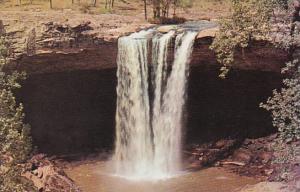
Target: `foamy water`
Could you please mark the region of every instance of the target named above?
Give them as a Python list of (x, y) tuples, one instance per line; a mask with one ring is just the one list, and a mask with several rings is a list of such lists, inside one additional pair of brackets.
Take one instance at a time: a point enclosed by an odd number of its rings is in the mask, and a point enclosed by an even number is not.
[[(115, 174), (129, 179), (138, 180), (153, 180), (171, 178), (181, 173), (181, 146), (182, 128), (183, 124), (182, 117), (183, 110), (185, 103), (185, 96), (188, 72), (188, 67), (195, 37), (197, 32), (187, 32), (177, 35), (175, 50), (174, 61), (171, 67), (171, 72), (168, 72), (168, 49), (172, 39), (175, 35), (174, 30), (164, 35), (154, 33), (153, 29), (133, 34), (129, 36), (120, 38), (118, 44), (118, 73), (116, 124), (116, 134), (115, 153), (113, 159), (115, 170)], [(152, 62), (148, 61), (150, 42), (152, 42)], [(154, 87), (151, 93), (150, 87)], [(150, 99), (152, 93), (154, 98)]]

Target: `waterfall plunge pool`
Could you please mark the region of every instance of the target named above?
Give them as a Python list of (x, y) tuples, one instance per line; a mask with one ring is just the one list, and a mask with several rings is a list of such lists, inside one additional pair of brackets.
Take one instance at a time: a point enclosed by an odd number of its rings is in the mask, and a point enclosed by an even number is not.
[(65, 170), (68, 176), (75, 181), (76, 184), (85, 192), (233, 192), (249, 185), (255, 184), (259, 182), (257, 179), (239, 176), (229, 172), (221, 168), (210, 168), (184, 174), (179, 176), (164, 180), (148, 181), (136, 181), (114, 176), (110, 173), (110, 167), (108, 162), (102, 161), (97, 161), (95, 162), (85, 163), (78, 165), (71, 166)]

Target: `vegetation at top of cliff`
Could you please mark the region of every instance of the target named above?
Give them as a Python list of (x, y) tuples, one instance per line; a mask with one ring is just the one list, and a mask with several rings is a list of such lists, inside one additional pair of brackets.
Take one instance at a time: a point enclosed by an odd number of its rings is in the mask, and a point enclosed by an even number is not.
[(278, 5), (277, 1), (271, 0), (232, 0), (232, 13), (230, 17), (222, 19), (220, 23), (220, 31), (216, 37), (211, 47), (215, 51), (218, 60), (222, 65), (220, 77), (224, 78), (226, 75), (229, 69), (234, 63), (234, 57), (236, 49), (243, 49), (249, 46), (250, 43), (254, 40), (265, 40), (269, 38), (270, 30), (271, 30), (270, 21), (273, 15), (274, 8)]
[(154, 6), (160, 10), (155, 11), (156, 15), (162, 18), (166, 16), (170, 18), (186, 17), (198, 19), (219, 18), (227, 14), (230, 10), (230, 0), (186, 0), (79, 0), (29, 0), (16, 0), (18, 1), (10, 0), (0, 0), (0, 10), (19, 11), (33, 11), (56, 10), (68, 9), (77, 12), (92, 14), (96, 14), (115, 13), (121, 15), (130, 15), (141, 18), (143, 17), (143, 12), (147, 19), (154, 21), (160, 19), (153, 19), (154, 14), (153, 7)]
[(8, 52), (5, 39), (3, 36), (0, 36), (0, 192), (23, 192), (27, 190), (30, 185), (24, 181), (21, 175), (22, 171), (22, 167), (20, 164), (25, 162), (30, 154), (31, 148), (31, 139), (29, 135), (30, 130), (29, 126), (23, 123), (24, 118), (23, 107), (21, 104), (17, 104), (14, 96), (13, 91), (19, 88), (21, 84), (17, 83), (25, 77), (23, 73), (19, 73), (15, 72), (9, 75), (5, 73), (2, 69), (4, 64), (6, 63), (6, 59)]

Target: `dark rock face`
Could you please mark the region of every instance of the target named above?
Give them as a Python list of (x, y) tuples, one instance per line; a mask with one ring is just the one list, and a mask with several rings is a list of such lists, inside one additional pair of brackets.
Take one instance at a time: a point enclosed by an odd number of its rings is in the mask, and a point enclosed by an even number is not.
[[(96, 71), (79, 71), (43, 74), (32, 74), (24, 83), (22, 88), (18, 93), (18, 100), (24, 103), (27, 122), (31, 125), (34, 142), (43, 153), (61, 154), (96, 151), (102, 149), (112, 149), (114, 144), (116, 96), (116, 68)], [(185, 138), (188, 143), (199, 143), (231, 137), (232, 138), (255, 137), (266, 135), (274, 131), (269, 113), (257, 106), (271, 95), (273, 89), (281, 86), (281, 78), (279, 74), (270, 72), (244, 71), (232, 71), (226, 80), (218, 79), (218, 68), (202, 67), (192, 67), (190, 73), (186, 119)], [(220, 148), (225, 144), (217, 143)]]
[(32, 126), (32, 134), (34, 143), (41, 152), (45, 152), (49, 154), (64, 154), (96, 151), (99, 149), (111, 149), (113, 144), (116, 102), (116, 80), (115, 69), (112, 70), (71, 72), (35, 75), (30, 76), (26, 81), (18, 94), (19, 100), (24, 103), (26, 117), (26, 121)]
[(265, 136), (275, 131), (270, 114), (263, 109), (259, 108), (259, 104), (267, 99), (271, 95), (273, 90), (281, 87), (281, 75), (273, 72), (264, 72), (244, 70), (231, 70), (226, 79), (219, 79), (219, 70), (215, 67), (191, 67), (188, 93), (187, 110), (188, 114), (186, 120), (186, 140), (191, 143), (208, 142), (212, 140), (218, 140), (222, 138), (242, 138), (251, 137), (255, 138)]

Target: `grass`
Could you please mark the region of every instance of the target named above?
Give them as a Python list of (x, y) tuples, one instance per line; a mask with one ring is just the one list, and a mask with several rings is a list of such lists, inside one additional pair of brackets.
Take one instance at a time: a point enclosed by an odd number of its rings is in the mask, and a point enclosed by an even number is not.
[[(114, 13), (122, 15), (131, 15), (135, 16), (139, 15), (143, 16), (143, 0), (115, 0), (115, 7), (111, 10), (105, 9), (105, 0), (97, 0), (96, 8), (92, 6), (92, 0), (73, 0), (75, 4), (72, 4), (72, 0), (52, 0), (53, 10), (58, 10), (69, 9), (80, 12), (84, 13), (97, 14)], [(192, 13), (200, 17), (217, 18), (226, 14), (230, 11), (230, 0), (181, 0), (180, 6), (182, 7), (177, 9), (178, 16), (183, 17), (188, 16)], [(50, 11), (50, 0), (21, 0), (21, 5), (19, 0), (0, 0), (0, 10), (23, 11)], [(149, 8), (149, 15), (151, 11)]]

